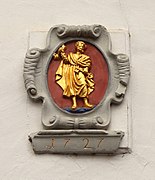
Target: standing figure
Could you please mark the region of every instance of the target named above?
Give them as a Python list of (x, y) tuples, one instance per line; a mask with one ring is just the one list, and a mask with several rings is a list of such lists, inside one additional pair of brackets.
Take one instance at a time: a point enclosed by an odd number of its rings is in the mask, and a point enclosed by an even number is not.
[(61, 62), (56, 72), (56, 83), (60, 85), (60, 86), (63, 90), (63, 94), (64, 96), (72, 98), (72, 109), (76, 109), (77, 107), (77, 102), (76, 98), (78, 97), (83, 98), (84, 104), (86, 107), (91, 108), (94, 106), (88, 102), (88, 96), (94, 89), (94, 84), (93, 75), (90, 71), (91, 65), (91, 61), (90, 57), (84, 54), (84, 52), (86, 48), (86, 44), (82, 41), (77, 41), (75, 44), (75, 48), (76, 52), (74, 53), (70, 52), (67, 56), (65, 52), (66, 48), (65, 44), (64, 46), (63, 44), (54, 55), (55, 60), (56, 59), (60, 59), (62, 61)]

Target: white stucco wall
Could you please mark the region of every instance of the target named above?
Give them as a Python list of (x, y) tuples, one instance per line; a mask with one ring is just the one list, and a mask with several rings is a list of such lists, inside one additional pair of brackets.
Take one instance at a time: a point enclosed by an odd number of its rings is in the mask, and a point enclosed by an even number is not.
[[(80, 180), (101, 180), (105, 179), (110, 180), (155, 180), (155, 109), (155, 58), (155, 0), (108, 0), (69, 0), (67, 1), (61, 0), (2, 0), (0, 2), (0, 92), (0, 165), (0, 180)], [(34, 31), (46, 31), (54, 24), (67, 24), (101, 24), (110, 29), (121, 29), (128, 30), (131, 35), (130, 45), (131, 57), (131, 75), (128, 91), (131, 103), (130, 110), (130, 115), (132, 122), (132, 154), (120, 155), (112, 157), (108, 156), (85, 156), (63, 155), (35, 155), (32, 150), (31, 146), (27, 139), (27, 135), (31, 132), (35, 132), (42, 128), (40, 121), (41, 105), (30, 101), (25, 92), (22, 74), (24, 58), (28, 45), (28, 33)]]

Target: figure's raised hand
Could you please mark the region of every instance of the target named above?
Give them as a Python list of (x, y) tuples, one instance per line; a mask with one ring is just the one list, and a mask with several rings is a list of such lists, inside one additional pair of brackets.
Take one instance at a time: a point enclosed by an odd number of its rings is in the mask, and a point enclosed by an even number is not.
[(62, 59), (65, 54), (66, 47), (67, 46), (63, 45), (58, 49), (57, 53), (55, 53), (53, 54), (54, 60), (58, 60)]
[(59, 60), (60, 58), (58, 54), (56, 53), (53, 54), (54, 60)]
[(66, 49), (66, 46), (63, 44), (58, 50), (58, 54), (61, 55), (61, 53), (64, 53)]

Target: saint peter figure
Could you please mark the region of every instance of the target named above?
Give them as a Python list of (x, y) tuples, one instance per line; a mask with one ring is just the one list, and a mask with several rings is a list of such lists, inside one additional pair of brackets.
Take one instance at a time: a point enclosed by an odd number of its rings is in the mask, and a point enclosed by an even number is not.
[(58, 49), (57, 54), (55, 52), (54, 57), (55, 59), (59, 59), (62, 61), (61, 62), (56, 72), (56, 83), (60, 85), (60, 86), (63, 90), (63, 95), (72, 99), (72, 109), (76, 109), (77, 107), (77, 97), (82, 98), (83, 98), (84, 103), (85, 107), (91, 108), (94, 106), (88, 102), (88, 96), (94, 89), (94, 84), (93, 75), (90, 71), (91, 65), (91, 61), (90, 57), (84, 54), (84, 52), (86, 48), (86, 44), (82, 41), (77, 41), (75, 44), (75, 53), (70, 52), (67, 56), (65, 52), (67, 46), (63, 45)]

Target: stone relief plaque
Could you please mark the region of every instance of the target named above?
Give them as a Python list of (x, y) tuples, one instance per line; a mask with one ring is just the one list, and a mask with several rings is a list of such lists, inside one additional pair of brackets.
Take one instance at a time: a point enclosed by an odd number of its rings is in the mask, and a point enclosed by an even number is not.
[(108, 130), (111, 120), (110, 111), (112, 103), (121, 103), (124, 97), (129, 79), (130, 73), (129, 59), (127, 55), (123, 54), (115, 54), (110, 51), (111, 43), (109, 34), (105, 27), (99, 25), (85, 26), (75, 26), (59, 25), (51, 28), (48, 33), (47, 37), (46, 46), (44, 49), (35, 48), (29, 49), (26, 54), (24, 66), (24, 80), (26, 89), (29, 96), (32, 100), (42, 101), (42, 119), (41, 119), (44, 129), (38, 132), (30, 134), (29, 139), (31, 142), (35, 153), (54, 153), (95, 154), (114, 154), (118, 152), (120, 143), (124, 135), (124, 132), (116, 130), (111, 131)]

